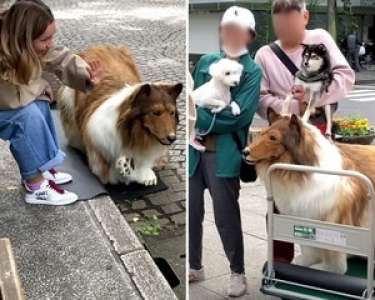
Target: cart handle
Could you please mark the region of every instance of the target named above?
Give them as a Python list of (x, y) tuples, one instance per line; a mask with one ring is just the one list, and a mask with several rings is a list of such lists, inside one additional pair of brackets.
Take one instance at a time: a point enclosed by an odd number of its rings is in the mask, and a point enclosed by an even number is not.
[[(303, 165), (298, 165), (282, 163), (275, 163), (268, 168), (265, 181), (268, 205), (268, 219), (267, 224), (268, 230), (268, 234), (273, 237), (273, 222), (274, 204), (273, 189), (272, 191), (271, 176), (272, 172), (276, 170), (281, 170), (301, 172), (307, 172), (341, 176), (356, 177), (365, 182), (368, 188), (368, 200), (370, 201), (369, 210), (369, 218), (368, 216), (369, 223), (368, 227), (369, 231), (369, 238), (371, 242), (371, 246), (375, 244), (374, 241), (375, 223), (373, 219), (374, 201), (375, 192), (373, 184), (369, 177), (357, 171), (345, 170), (336, 170), (324, 169), (319, 167)], [(367, 297), (372, 295), (374, 286), (373, 282), (374, 266), (374, 247), (370, 247), (370, 252), (367, 261)], [(268, 263), (267, 268), (268, 276), (272, 276), (274, 267), (273, 254), (273, 238), (268, 239)]]

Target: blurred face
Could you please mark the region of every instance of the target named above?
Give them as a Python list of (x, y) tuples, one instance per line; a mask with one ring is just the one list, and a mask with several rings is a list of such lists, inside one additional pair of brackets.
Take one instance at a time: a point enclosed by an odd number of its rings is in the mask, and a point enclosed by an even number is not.
[(250, 44), (253, 38), (252, 36), (246, 28), (243, 28), (237, 25), (228, 24), (223, 26), (220, 29), (220, 40), (222, 44), (222, 45), (233, 52), (235, 52), (247, 47), (248, 44)]
[(272, 15), (273, 26), (275, 34), (282, 43), (296, 45), (300, 44), (303, 40), (304, 36), (304, 32), (309, 20), (309, 12), (306, 10), (300, 12), (295, 10), (290, 11), (282, 12)]
[(55, 22), (51, 22), (47, 27), (44, 33), (43, 33), (33, 41), (33, 45), (34, 49), (40, 58), (47, 54), (48, 50), (54, 47), (54, 36), (56, 32), (56, 26)]

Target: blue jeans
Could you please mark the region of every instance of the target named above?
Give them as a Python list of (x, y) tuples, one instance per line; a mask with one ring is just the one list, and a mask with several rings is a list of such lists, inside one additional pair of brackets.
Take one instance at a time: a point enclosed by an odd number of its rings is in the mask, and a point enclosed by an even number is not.
[(23, 179), (29, 179), (35, 177), (40, 173), (55, 167), (63, 162), (65, 155), (59, 148), (54, 125), (48, 101), (42, 100), (36, 100), (26, 106), (18, 109), (8, 110), (0, 110), (0, 139), (6, 140), (10, 140), (10, 150), (14, 157), (18, 165), (21, 175)]

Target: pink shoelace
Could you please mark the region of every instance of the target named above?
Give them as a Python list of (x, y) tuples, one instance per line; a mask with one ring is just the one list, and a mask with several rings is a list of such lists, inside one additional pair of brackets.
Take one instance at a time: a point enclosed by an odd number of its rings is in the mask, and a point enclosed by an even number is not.
[(59, 172), (54, 168), (52, 168), (48, 171), (53, 175), (54, 175)]
[(49, 182), (49, 186), (52, 187), (50, 188), (61, 194), (64, 194), (65, 191), (58, 186), (54, 181), (50, 180), (47, 182)]

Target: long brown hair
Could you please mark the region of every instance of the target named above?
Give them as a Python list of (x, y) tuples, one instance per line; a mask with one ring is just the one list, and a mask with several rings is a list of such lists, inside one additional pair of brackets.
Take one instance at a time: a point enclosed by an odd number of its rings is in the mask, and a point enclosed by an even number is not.
[(54, 21), (54, 17), (50, 9), (41, 0), (19, 0), (0, 15), (0, 78), (15, 84), (28, 84), (35, 76), (40, 76), (42, 69), (41, 62), (33, 47), (33, 41), (45, 32), (49, 24)]

